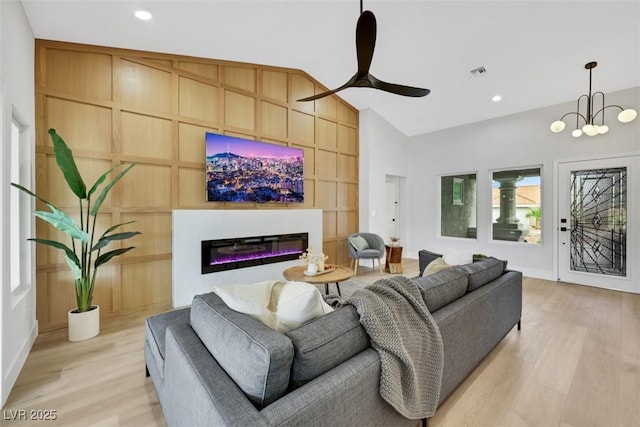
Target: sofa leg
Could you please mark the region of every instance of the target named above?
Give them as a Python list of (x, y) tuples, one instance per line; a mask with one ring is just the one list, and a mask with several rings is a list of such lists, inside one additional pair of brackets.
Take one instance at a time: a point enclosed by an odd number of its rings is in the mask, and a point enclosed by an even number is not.
[(521, 320), (519, 320), (517, 324), (517, 330), (521, 330)]
[(145, 363), (145, 377), (149, 377), (150, 375), (148, 368), (148, 367)]
[(422, 427), (428, 427), (428, 420), (427, 418), (423, 418), (422, 421)]

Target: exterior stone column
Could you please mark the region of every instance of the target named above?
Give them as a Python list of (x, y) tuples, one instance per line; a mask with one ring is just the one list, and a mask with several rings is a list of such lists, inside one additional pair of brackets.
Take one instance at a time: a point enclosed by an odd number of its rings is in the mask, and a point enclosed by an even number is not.
[(493, 179), (500, 183), (500, 214), (495, 223), (506, 224), (518, 224), (519, 220), (516, 215), (516, 182), (520, 181), (523, 177), (516, 177), (512, 178), (505, 178)]

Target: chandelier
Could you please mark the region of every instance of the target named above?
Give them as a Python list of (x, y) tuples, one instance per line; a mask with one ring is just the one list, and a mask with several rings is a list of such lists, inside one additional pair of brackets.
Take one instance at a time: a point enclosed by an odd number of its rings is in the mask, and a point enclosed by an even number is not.
[[(637, 116), (637, 112), (632, 109), (625, 109), (618, 105), (611, 105), (605, 106), (605, 96), (603, 92), (599, 91), (592, 94), (591, 84), (592, 82), (592, 69), (597, 66), (597, 61), (586, 63), (585, 68), (589, 70), (589, 93), (581, 95), (577, 101), (577, 111), (564, 114), (558, 121), (554, 121), (550, 126), (550, 130), (555, 133), (560, 132), (565, 128), (564, 117), (571, 115), (576, 115), (576, 127), (571, 134), (574, 137), (580, 137), (583, 133), (589, 136), (608, 133), (609, 128), (605, 123), (604, 113), (607, 108), (618, 108), (620, 111), (617, 118), (620, 122), (625, 123), (633, 121)], [(586, 109), (585, 114), (581, 114), (581, 105), (586, 104)], [(580, 118), (585, 124), (580, 128)], [(594, 113), (594, 111), (598, 106), (602, 107)], [(599, 120), (600, 124), (596, 123), (599, 115)]]

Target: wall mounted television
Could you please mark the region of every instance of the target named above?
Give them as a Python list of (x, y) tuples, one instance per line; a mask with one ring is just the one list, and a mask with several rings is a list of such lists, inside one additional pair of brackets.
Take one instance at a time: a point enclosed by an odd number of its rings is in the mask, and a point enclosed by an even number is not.
[(207, 201), (213, 202), (300, 203), (304, 202), (303, 150), (301, 149), (206, 132), (205, 138), (206, 146), (206, 173)]

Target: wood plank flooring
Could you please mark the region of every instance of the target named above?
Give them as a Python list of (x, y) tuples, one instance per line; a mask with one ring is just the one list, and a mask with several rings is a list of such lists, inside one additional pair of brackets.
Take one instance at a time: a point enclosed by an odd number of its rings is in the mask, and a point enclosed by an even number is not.
[[(576, 426), (629, 427), (640, 426), (640, 296), (537, 279), (524, 278), (522, 331), (512, 330), (441, 407), (428, 424), (432, 427), (467, 426)], [(104, 320), (100, 336), (78, 344), (67, 342), (66, 329), (40, 334), (3, 410), (0, 426), (44, 425), (108, 427), (113, 426), (166, 426), (151, 380), (144, 376), (143, 342), (144, 338), (144, 318), (166, 310), (170, 307), (154, 307), (144, 311)], [(19, 410), (52, 410), (56, 410), (57, 420), (44, 422), (10, 420), (11, 414)], [(381, 277), (377, 269), (360, 267), (356, 279), (370, 283)], [(417, 274), (417, 260), (403, 260), (404, 274), (410, 278)]]

